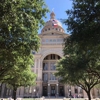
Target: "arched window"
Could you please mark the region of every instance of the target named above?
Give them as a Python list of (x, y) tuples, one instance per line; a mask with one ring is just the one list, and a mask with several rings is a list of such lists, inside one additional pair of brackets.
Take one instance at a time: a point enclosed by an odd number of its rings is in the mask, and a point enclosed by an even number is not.
[(58, 59), (62, 58), (58, 55), (54, 54), (51, 54), (47, 56), (43, 59), (46, 60), (52, 60)]

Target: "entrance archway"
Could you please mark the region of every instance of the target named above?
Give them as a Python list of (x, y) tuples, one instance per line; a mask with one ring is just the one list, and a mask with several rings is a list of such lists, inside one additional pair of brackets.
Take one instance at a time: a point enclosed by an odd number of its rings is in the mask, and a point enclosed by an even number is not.
[[(59, 90), (59, 87), (61, 86), (58, 85), (59, 83), (57, 76), (56, 78), (54, 74), (56, 71), (56, 65), (55, 65), (60, 58), (61, 60), (61, 57), (59, 55), (55, 54), (50, 54), (46, 56), (43, 60), (43, 69), (42, 67), (43, 71), (42, 69), (43, 74), (42, 72), (43, 86), (43, 96), (54, 96), (59, 95), (59, 92), (62, 90)], [(64, 95), (60, 94), (61, 95), (63, 96)]]

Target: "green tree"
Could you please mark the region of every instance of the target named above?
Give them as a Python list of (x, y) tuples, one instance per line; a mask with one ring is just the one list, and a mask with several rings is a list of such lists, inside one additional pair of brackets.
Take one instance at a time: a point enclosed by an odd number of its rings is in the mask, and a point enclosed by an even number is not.
[(21, 68), (19, 66), (15, 66), (6, 74), (8, 75), (4, 77), (3, 83), (5, 83), (9, 85), (11, 88), (12, 86), (13, 91), (12, 98), (13, 96), (14, 100), (16, 100), (16, 96), (17, 88), (23, 86), (30, 86), (35, 85), (36, 78), (36, 74), (33, 73), (35, 72), (32, 72), (30, 67), (25, 68), (27, 69)]
[(78, 43), (79, 45), (80, 43), (80, 46), (84, 48), (85, 47), (90, 46), (92, 48), (94, 46), (96, 46), (100, 44), (99, 38), (100, 36), (100, 28), (99, 30), (100, 24), (100, 0), (71, 0), (73, 1), (72, 8), (71, 10), (67, 10), (66, 12), (68, 16), (68, 18), (69, 19), (65, 20), (65, 24), (68, 25), (68, 28), (67, 28), (71, 35), (72, 35), (71, 37), (71, 41), (74, 42), (74, 41)]
[[(100, 51), (100, 43), (99, 39), (100, 31), (99, 29), (100, 25), (100, 1), (98, 0), (72, 0), (73, 2), (73, 6), (71, 10), (67, 10), (66, 12), (68, 16), (68, 18), (64, 23), (69, 26), (68, 27), (67, 30), (69, 31), (71, 35), (69, 41), (70, 39), (70, 43), (75, 43), (79, 45), (80, 49), (84, 49), (84, 51), (89, 51), (93, 53), (98, 58), (99, 55), (100, 57), (99, 49)], [(100, 78), (100, 74), (98, 73), (94, 70), (94, 71), (91, 72), (97, 74)]]
[(94, 54), (90, 51), (84, 51), (84, 49), (80, 49), (79, 45), (75, 43), (73, 43), (73, 45), (69, 43), (64, 49), (65, 57), (60, 60), (57, 65), (57, 70), (58, 72), (56, 74), (57, 76), (62, 77), (61, 82), (68, 84), (75, 85), (76, 85), (82, 88), (86, 92), (89, 99), (90, 100), (91, 100), (91, 97), (90, 92), (92, 88), (98, 84), (100, 84), (100, 77), (96, 74), (91, 72), (94, 71), (98, 71), (99, 74), (100, 72), (100, 65), (98, 57), (97, 60), (95, 55), (96, 54)]
[(17, 60), (21, 59), (21, 62), (20, 61), (19, 66), (20, 64), (21, 63), (23, 66), (20, 67), (25, 67), (25, 63), (27, 62), (26, 58), (28, 58), (28, 60), (33, 59), (32, 54), (31, 56), (31, 51), (33, 50), (37, 51), (39, 47), (40, 43), (40, 40), (38, 36), (38, 32), (37, 32), (39, 28), (43, 23), (43, 16), (44, 18), (47, 11), (48, 13), (48, 10), (43, 0), (0, 0), (0, 79), (4, 77), (2, 76), (5, 76), (8, 70), (9, 71), (17, 62), (18, 64)]
[[(63, 22), (67, 25), (69, 25), (68, 26), (67, 30), (69, 31), (71, 35), (70, 36), (65, 42), (64, 55), (66, 56), (65, 58), (67, 63), (67, 58), (66, 57), (67, 54), (72, 61), (70, 61), (71, 65), (72, 63), (74, 67), (69, 67), (72, 68), (73, 68), (75, 72), (74, 71), (76, 78), (78, 75), (76, 74), (80, 73), (82, 76), (81, 72), (84, 75), (85, 72), (84, 71), (93, 77), (95, 76), (98, 80), (100, 77), (100, 52), (99, 54), (100, 46), (100, 41), (99, 37), (100, 33), (99, 26), (100, 28), (100, 1), (98, 0), (72, 0), (73, 2), (73, 6), (71, 10), (67, 10), (66, 12), (68, 15), (68, 19)], [(74, 59), (76, 59), (74, 63), (73, 64), (73, 60)], [(70, 56), (71, 54), (71, 53), (75, 56)], [(72, 59), (73, 58), (70, 57), (75, 57)], [(71, 71), (70, 74), (71, 76)], [(82, 78), (81, 76), (80, 79)], [(73, 74), (73, 71), (72, 72)]]

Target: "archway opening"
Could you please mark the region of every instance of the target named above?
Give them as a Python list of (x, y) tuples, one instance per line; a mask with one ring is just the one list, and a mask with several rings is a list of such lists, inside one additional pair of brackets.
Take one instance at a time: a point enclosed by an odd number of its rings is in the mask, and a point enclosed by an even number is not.
[(59, 85), (59, 80), (55, 75), (54, 73), (56, 72), (56, 64), (59, 59), (61, 59), (61, 57), (59, 55), (55, 54), (50, 54), (46, 56), (43, 61), (43, 72), (42, 70), (43, 74), (42, 72), (43, 84), (43, 89), (42, 87), (43, 91), (43, 96), (55, 96), (59, 95), (60, 91), (59, 93), (59, 87), (64, 86), (60, 84)]

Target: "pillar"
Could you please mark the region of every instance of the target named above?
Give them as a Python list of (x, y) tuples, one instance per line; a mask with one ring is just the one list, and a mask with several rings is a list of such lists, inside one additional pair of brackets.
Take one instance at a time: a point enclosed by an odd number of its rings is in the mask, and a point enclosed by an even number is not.
[(40, 57), (38, 60), (38, 79), (41, 80), (42, 78), (42, 69), (40, 67)]
[(57, 96), (59, 96), (58, 87), (58, 83), (56, 84), (57, 88)]
[(64, 91), (65, 97), (68, 97), (69, 92), (69, 88), (65, 83), (64, 87)]
[(50, 96), (50, 84), (48, 84), (48, 96)]
[(75, 87), (73, 86), (71, 86), (71, 95), (74, 95), (75, 93)]
[(35, 59), (34, 66), (34, 71), (36, 74), (36, 68), (37, 64), (36, 66), (37, 62), (37, 59)]

